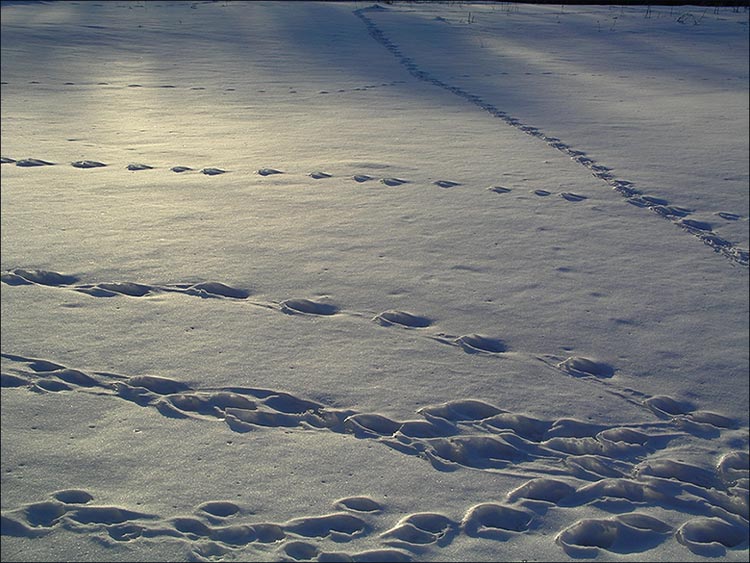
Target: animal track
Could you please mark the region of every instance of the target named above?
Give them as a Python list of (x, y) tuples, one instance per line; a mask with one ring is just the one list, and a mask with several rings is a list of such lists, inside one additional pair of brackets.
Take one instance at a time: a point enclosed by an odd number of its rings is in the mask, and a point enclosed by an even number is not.
[(472, 353), (481, 353), (481, 352), (497, 354), (507, 351), (507, 347), (503, 341), (495, 338), (492, 338), (476, 334), (471, 334), (458, 337), (455, 341), (457, 343), (467, 352)]
[(209, 168), (203, 168), (200, 173), (211, 176), (223, 174), (227, 171), (217, 168), (207, 167)]
[(380, 181), (382, 184), (393, 187), (402, 185), (406, 183), (407, 183), (407, 181), (402, 179), (396, 178), (382, 178)]
[(569, 192), (563, 192), (559, 195), (568, 201), (573, 202), (579, 202), (584, 200), (588, 198), (587, 197), (577, 194)]
[(139, 163), (130, 163), (132, 164), (128, 164), (126, 168), (131, 171), (151, 170), (153, 167), (145, 164)]
[(249, 290), (232, 287), (219, 282), (203, 282), (192, 284), (183, 284), (159, 286), (155, 286), (130, 282), (104, 282), (96, 284), (79, 284), (79, 277), (42, 270), (33, 270), (15, 269), (0, 274), (0, 281), (12, 286), (25, 285), (37, 285), (67, 288), (96, 297), (114, 297), (120, 295), (132, 297), (142, 297), (161, 292), (176, 292), (206, 298), (221, 298), (246, 299), (251, 295)]
[(336, 306), (307, 299), (290, 299), (281, 302), (281, 310), (286, 313), (291, 314), (298, 314), (317, 315), (328, 316), (336, 314), (339, 310)]
[[(568, 419), (545, 420), (526, 414), (509, 412), (477, 399), (452, 401), (419, 409), (422, 420), (399, 421), (380, 415), (333, 408), (285, 393), (266, 389), (238, 388), (202, 390), (180, 381), (154, 375), (125, 376), (106, 372), (87, 373), (47, 360), (2, 354), (9, 367), (2, 370), (3, 387), (54, 394), (76, 392), (119, 398), (169, 417), (222, 420), (233, 430), (240, 433), (259, 428), (296, 428), (345, 434), (382, 443), (402, 453), (426, 459), (439, 471), (453, 471), (462, 468), (485, 471), (514, 469), (527, 472), (527, 482), (505, 494), (505, 501), (489, 501), (470, 507), (459, 523), (442, 514), (418, 512), (404, 517), (377, 536), (396, 551), (368, 551), (378, 557), (397, 554), (398, 558), (448, 545), (461, 532), (475, 538), (508, 541), (535, 528), (547, 511), (586, 506), (628, 508), (629, 512), (610, 519), (581, 519), (558, 533), (556, 541), (570, 556), (593, 557), (599, 549), (619, 554), (645, 551), (663, 542), (674, 531), (661, 520), (632, 511), (640, 504), (654, 505), (683, 514), (704, 516), (685, 522), (675, 535), (687, 548), (702, 555), (735, 548), (747, 532), (745, 495), (749, 479), (750, 456), (742, 451), (725, 452), (714, 464), (702, 467), (664, 458), (661, 452), (672, 439), (687, 435), (684, 427), (673, 420), (636, 423), (623, 428)], [(249, 522), (241, 506), (227, 500), (211, 500), (196, 506), (195, 515), (166, 519), (121, 507), (93, 505), (93, 495), (79, 488), (54, 492), (51, 499), (2, 513), (2, 534), (40, 538), (60, 526), (74, 532), (89, 533), (92, 525), (104, 530), (115, 541), (129, 541), (142, 537), (170, 536), (193, 542), (206, 537), (228, 551), (256, 543), (278, 543), (288, 556), (322, 552), (315, 545), (294, 538), (330, 538), (337, 542), (351, 542), (377, 531), (368, 515), (382, 513), (385, 506), (367, 496), (342, 498), (333, 505), (344, 512), (296, 518), (283, 523)], [(688, 416), (698, 412), (692, 405), (662, 396), (644, 399), (645, 413)], [(729, 418), (702, 416), (703, 424), (720, 423), (716, 430), (721, 432)]]
[(591, 376), (608, 378), (614, 376), (614, 368), (606, 363), (582, 357), (569, 357), (558, 365), (562, 370), (572, 375), (579, 377)]
[[(630, 181), (616, 178), (609, 167), (598, 164), (584, 152), (573, 148), (558, 138), (547, 135), (538, 128), (525, 124), (519, 119), (499, 109), (479, 96), (471, 93), (462, 88), (438, 79), (419, 67), (413, 59), (404, 55), (401, 48), (389, 38), (367, 14), (379, 11), (376, 6), (354, 9), (353, 14), (361, 20), (371, 37), (393, 55), (396, 60), (416, 79), (452, 93), (487, 112), (492, 116), (519, 130), (544, 142), (549, 146), (561, 152), (586, 169), (594, 176), (622, 195), (628, 202), (655, 212), (660, 216), (677, 224), (698, 238), (705, 244), (735, 263), (745, 266), (750, 265), (750, 251), (736, 246), (712, 232), (710, 228), (706, 229), (679, 220), (680, 216), (666, 211), (664, 201), (648, 196), (643, 196), (641, 191), (637, 190)], [(543, 190), (535, 192), (541, 196), (546, 195)], [(577, 200), (565, 198), (571, 201)]]
[(498, 540), (507, 540), (511, 538), (513, 533), (527, 531), (534, 516), (532, 512), (494, 503), (485, 503), (473, 507), (468, 511), (461, 524), (463, 529), (468, 536), (486, 538)]
[(509, 188), (501, 186), (490, 186), (487, 191), (491, 191), (495, 193), (501, 194), (505, 194), (510, 192), (513, 191)]
[[(30, 167), (49, 166), (54, 165), (54, 163), (38, 159), (32, 158), (28, 158), (26, 159), (22, 159), (15, 161), (15, 165), (19, 167)], [(10, 161), (13, 159), (5, 159)]]
[(584, 557), (588, 558), (597, 557), (599, 548), (616, 553), (632, 553), (655, 547), (666, 539), (666, 535), (672, 531), (669, 525), (653, 517), (637, 513), (630, 513), (607, 519), (585, 519), (564, 530), (556, 537), (556, 541), (570, 557)]
[[(733, 261), (745, 266), (750, 265), (750, 251), (735, 246), (729, 241), (720, 237), (713, 232), (713, 227), (710, 223), (683, 218), (691, 214), (693, 210), (671, 205), (664, 199), (643, 195), (632, 187), (632, 182), (610, 178), (609, 172), (602, 172), (603, 167), (591, 164), (591, 168), (598, 171), (593, 175), (606, 179), (611, 186), (625, 196), (630, 204), (643, 208), (647, 208), (661, 216), (672, 221), (700, 239), (706, 244)], [(25, 159), (16, 161), (8, 157), (3, 157), (2, 163), (13, 163), (21, 167), (32, 167), (50, 165), (54, 163), (36, 159)], [(108, 165), (95, 161), (85, 160), (71, 163), (73, 167), (85, 169), (103, 167)], [(394, 188), (409, 182), (406, 180), (392, 177), (380, 178), (381, 183)], [(585, 200), (586, 196), (569, 192), (561, 192), (560, 196), (570, 202), (579, 202)], [(227, 173), (222, 168), (208, 167), (201, 170), (203, 174), (213, 176)], [(261, 177), (284, 173), (273, 168), (262, 168), (256, 171)], [(127, 170), (134, 171), (153, 169), (150, 165), (134, 163), (126, 166)], [(439, 180), (433, 183), (443, 188), (449, 188), (462, 185), (460, 183), (446, 180)], [(727, 212), (718, 212), (717, 215), (727, 220), (738, 220), (742, 216)], [(325, 172), (316, 171), (308, 175), (316, 180), (333, 177)], [(500, 186), (492, 186), (487, 189), (499, 194), (509, 193), (511, 189)], [(359, 184), (375, 179), (366, 175), (356, 175), (351, 178)], [(176, 174), (194, 170), (186, 166), (175, 166), (169, 169)], [(541, 197), (550, 196), (552, 192), (538, 188), (532, 193)], [(568, 151), (574, 153), (575, 159), (581, 162), (588, 162), (580, 151)], [(560, 150), (566, 146), (555, 141), (549, 144)]]
[(397, 325), (409, 328), (424, 328), (429, 326), (432, 324), (432, 320), (428, 318), (403, 311), (393, 310), (389, 310), (381, 313), (374, 318), (375, 321), (382, 325), (387, 326)]
[(87, 160), (80, 161), (76, 161), (71, 163), (71, 167), (83, 169), (98, 168), (108, 166), (105, 164), (97, 161)]
[(272, 168), (262, 168), (258, 170), (257, 169), (257, 174), (261, 175), (262, 176), (266, 176), (280, 174), (284, 173), (280, 171)]

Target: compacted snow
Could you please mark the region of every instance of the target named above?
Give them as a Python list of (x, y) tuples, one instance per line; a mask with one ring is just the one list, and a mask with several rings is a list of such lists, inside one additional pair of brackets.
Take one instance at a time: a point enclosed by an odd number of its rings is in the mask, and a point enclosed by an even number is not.
[(748, 12), (745, 8), (540, 6), (505, 3), (115, 2), (2, 2), (2, 559), (10, 561), (305, 560), (330, 561), (659, 561), (748, 560)]

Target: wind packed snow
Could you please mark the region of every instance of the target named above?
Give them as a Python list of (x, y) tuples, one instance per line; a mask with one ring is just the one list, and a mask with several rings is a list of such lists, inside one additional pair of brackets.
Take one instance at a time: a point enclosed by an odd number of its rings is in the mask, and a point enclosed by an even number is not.
[(748, 10), (733, 7), (585, 6), (450, 2), (2, 2), (2, 482), (2, 559), (9, 561), (716, 561), (748, 561), (748, 215)]

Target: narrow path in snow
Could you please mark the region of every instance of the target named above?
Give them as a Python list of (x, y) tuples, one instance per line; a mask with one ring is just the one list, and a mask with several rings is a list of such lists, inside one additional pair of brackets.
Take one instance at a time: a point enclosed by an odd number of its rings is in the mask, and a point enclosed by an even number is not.
[(490, 115), (527, 134), (539, 139), (572, 159), (619, 193), (631, 204), (651, 211), (679, 226), (734, 263), (747, 267), (750, 263), (750, 250), (738, 247), (731, 242), (713, 233), (710, 224), (683, 218), (692, 211), (683, 207), (674, 206), (663, 200), (645, 195), (635, 187), (633, 182), (615, 177), (610, 168), (597, 163), (584, 152), (574, 148), (557, 137), (549, 136), (537, 127), (531, 126), (499, 109), (492, 104), (458, 86), (452, 85), (433, 76), (424, 70), (411, 58), (405, 55), (400, 47), (394, 42), (368, 17), (368, 13), (386, 11), (381, 7), (376, 5), (356, 10), (352, 13), (362, 21), (373, 39), (385, 47), (408, 72), (415, 78), (448, 91), (487, 111)]

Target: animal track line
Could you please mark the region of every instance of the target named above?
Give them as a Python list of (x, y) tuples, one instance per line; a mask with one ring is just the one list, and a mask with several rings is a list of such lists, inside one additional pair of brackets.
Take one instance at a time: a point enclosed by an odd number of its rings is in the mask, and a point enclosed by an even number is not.
[[(612, 520), (580, 520), (559, 533), (556, 541), (568, 554), (596, 554), (595, 548), (619, 552), (618, 537), (626, 538), (634, 527), (661, 540), (672, 534), (692, 551), (704, 549), (706, 543), (716, 541), (729, 548), (737, 545), (738, 531), (747, 530), (746, 503), (749, 463), (747, 451), (725, 451), (708, 464), (696, 465), (665, 457), (669, 442), (689, 436), (675, 420), (649, 421), (613, 426), (566, 418), (548, 420), (502, 409), (477, 399), (455, 400), (418, 409), (419, 419), (400, 421), (376, 414), (337, 409), (280, 391), (256, 388), (198, 388), (181, 381), (153, 375), (126, 376), (105, 372), (85, 372), (48, 360), (3, 353), (1, 357), (12, 365), (1, 373), (4, 392), (30, 391), (49, 394), (80, 392), (126, 400), (142, 408), (153, 408), (166, 417), (190, 418), (196, 421), (224, 421), (233, 432), (244, 433), (258, 429), (301, 429), (330, 432), (382, 443), (401, 453), (427, 459), (437, 471), (452, 471), (464, 468), (482, 471), (497, 471), (527, 479), (523, 485), (507, 493), (502, 501), (491, 500), (469, 508), (460, 523), (440, 514), (416, 513), (405, 517), (379, 536), (386, 545), (416, 553), (449, 544), (459, 532), (478, 538), (508, 540), (533, 528), (547, 510), (586, 506), (603, 507), (613, 503), (630, 514)], [(242, 522), (243, 510), (234, 503), (218, 500), (199, 504), (194, 515), (168, 520), (169, 529), (148, 524), (160, 517), (119, 507), (89, 505), (94, 496), (82, 490), (57, 491), (52, 499), (3, 513), (3, 534), (30, 537), (41, 537), (59, 524), (72, 531), (91, 532), (91, 526), (101, 526), (117, 542), (163, 534), (174, 537), (209, 538), (231, 548), (255, 542), (274, 543), (297, 537), (352, 541), (371, 532), (366, 515), (383, 510), (383, 506), (366, 496), (338, 500), (333, 507), (343, 512), (294, 519), (282, 524)], [(703, 517), (687, 521), (676, 531), (652, 517), (632, 515), (643, 504), (659, 506), (666, 510)], [(693, 407), (666, 397), (650, 397), (652, 412), (662, 409), (689, 411)], [(717, 414), (710, 422), (719, 433), (727, 427)], [(285, 549), (302, 550), (300, 544), (285, 544)], [(588, 538), (602, 535), (593, 545)]]
[[(666, 200), (637, 192), (637, 196), (628, 196), (628, 203), (642, 208), (646, 207), (663, 217), (671, 220), (685, 230), (689, 231), (717, 251), (731, 257), (738, 264), (746, 266), (750, 263), (750, 252), (735, 246), (730, 242), (718, 236), (713, 230), (713, 225), (707, 222), (694, 220), (685, 218), (694, 210), (672, 205)], [(21, 159), (17, 161), (8, 157), (1, 157), (0, 164), (12, 164), (24, 168), (30, 168), (55, 165), (55, 163), (34, 158)], [(229, 172), (223, 169), (214, 167), (206, 167), (197, 171), (190, 167), (179, 165), (169, 168), (173, 173), (197, 172), (209, 176), (217, 176)], [(83, 169), (102, 168), (110, 166), (99, 161), (83, 160), (70, 163), (73, 168)], [(379, 178), (380, 184), (390, 187), (397, 187), (412, 183), (408, 180), (394, 177)], [(586, 200), (586, 196), (570, 192), (562, 192), (557, 195), (569, 202), (577, 203)], [(445, 189), (461, 186), (460, 182), (448, 180), (435, 180), (432, 185)], [(722, 211), (713, 214), (726, 221), (736, 221), (743, 218), (739, 214)], [(130, 171), (152, 170), (156, 167), (141, 163), (130, 163), (124, 168)], [(274, 168), (260, 168), (254, 172), (263, 177), (285, 173)], [(317, 180), (332, 178), (331, 174), (317, 170), (306, 175), (311, 178)], [(368, 175), (356, 174), (351, 179), (360, 184), (376, 179)], [(488, 190), (498, 194), (510, 193), (512, 189), (500, 186), (489, 186)], [(531, 192), (540, 197), (546, 197), (554, 193), (543, 189), (538, 189)], [(615, 180), (624, 186), (627, 182)]]
[[(541, 528), (549, 511), (565, 511), (570, 507), (597, 504), (590, 493), (602, 482), (581, 485), (574, 479), (535, 478), (506, 493), (499, 499), (492, 499), (469, 507), (458, 520), (437, 512), (414, 512), (402, 517), (384, 532), (372, 515), (383, 513), (390, 508), (366, 496), (342, 498), (330, 504), (335, 511), (317, 516), (304, 516), (281, 522), (257, 521), (254, 513), (241, 504), (225, 500), (206, 501), (194, 507), (192, 513), (168, 517), (129, 509), (124, 507), (93, 504), (95, 496), (84, 489), (66, 489), (53, 492), (44, 500), (1, 512), (1, 535), (33, 539), (43, 537), (60, 529), (80, 534), (107, 534), (99, 537), (104, 545), (113, 542), (136, 542), (142, 539), (164, 537), (183, 543), (197, 560), (230, 554), (235, 550), (256, 546), (265, 553), (270, 549), (291, 560), (346, 561), (411, 561), (413, 557), (448, 546), (460, 535), (495, 541), (508, 541)], [(712, 516), (710, 506), (695, 506), (696, 518), (689, 518), (676, 527), (659, 519), (635, 510), (607, 518), (582, 518), (557, 533), (553, 541), (571, 557), (596, 558), (600, 549), (610, 553), (640, 553), (656, 547), (671, 537), (694, 553), (701, 555), (722, 556), (730, 549), (746, 544), (747, 522)], [(331, 539), (339, 548), (375, 534), (385, 547), (355, 553), (322, 551), (321, 540)], [(654, 495), (673, 493), (675, 488), (664, 482), (651, 482), (646, 485)], [(608, 480), (606, 495), (626, 492)]]
[[(291, 298), (280, 301), (261, 301), (249, 299), (252, 294), (250, 290), (234, 287), (214, 281), (165, 285), (153, 285), (130, 282), (118, 282), (82, 283), (78, 276), (43, 270), (30, 270), (18, 268), (0, 273), (0, 281), (10, 286), (24, 286), (29, 285), (74, 291), (98, 298), (130, 297), (137, 298), (152, 297), (161, 293), (174, 293), (207, 299), (230, 299), (246, 305), (280, 312), (292, 316), (315, 318), (343, 316), (355, 319), (365, 319), (387, 328), (391, 327), (409, 332), (411, 336), (424, 339), (461, 350), (466, 353), (491, 358), (522, 357), (539, 364), (557, 374), (563, 374), (598, 386), (605, 392), (640, 408), (653, 409), (645, 403), (646, 396), (634, 390), (621, 388), (609, 381), (615, 374), (615, 368), (607, 363), (580, 356), (572, 356), (564, 359), (555, 355), (525, 352), (511, 349), (502, 338), (474, 333), (455, 335), (437, 330), (431, 318), (406, 311), (389, 309), (379, 313), (345, 310), (332, 303), (304, 298)], [(685, 424), (701, 426), (702, 420), (687, 420)], [(690, 411), (669, 413), (684, 415)], [(702, 430), (710, 432), (710, 427)]]
[[(3, 353), (1, 357), (13, 366), (2, 372), (1, 387), (22, 388), (41, 393), (79, 392), (122, 399), (143, 407), (153, 408), (165, 417), (224, 421), (233, 432), (245, 433), (257, 428), (299, 428), (353, 435), (357, 438), (377, 441), (402, 453), (426, 459), (438, 470), (451, 471), (464, 467), (508, 473), (512, 469), (544, 475), (572, 475), (582, 479), (623, 477), (635, 471), (635, 464), (646, 460), (650, 454), (662, 450), (675, 438), (693, 436), (708, 440), (738, 427), (737, 422), (720, 414), (696, 409), (694, 405), (663, 396), (643, 396), (642, 406), (653, 420), (613, 426), (570, 419), (547, 420), (505, 410), (478, 399), (457, 400), (421, 408), (417, 412), (422, 418), (400, 421), (374, 413), (359, 413), (353, 410), (335, 408), (281, 391), (249, 387), (197, 388), (185, 382), (154, 375), (127, 376), (106, 372), (88, 372), (68, 367), (53, 361)], [(690, 474), (688, 470), (663, 465), (641, 473), (664, 477), (665, 473)], [(692, 484), (714, 486), (718, 481), (711, 476)], [(582, 361), (567, 363), (583, 370)]]
[(538, 128), (526, 124), (472, 93), (434, 77), (419, 67), (412, 58), (405, 56), (399, 46), (386, 36), (384, 32), (368, 17), (366, 13), (384, 11), (382, 7), (376, 5), (355, 10), (352, 13), (362, 21), (371, 37), (380, 44), (416, 79), (446, 90), (464, 99), (518, 130), (541, 140), (551, 147), (561, 152), (585, 168), (595, 177), (601, 180), (622, 195), (629, 203), (641, 208), (648, 209), (698, 238), (705, 244), (734, 263), (747, 267), (750, 263), (750, 250), (741, 248), (712, 232), (710, 227), (696, 226), (682, 219), (689, 210), (654, 202), (637, 189), (632, 182), (617, 178), (608, 167), (599, 164), (585, 153), (576, 149), (556, 137), (549, 136)]

